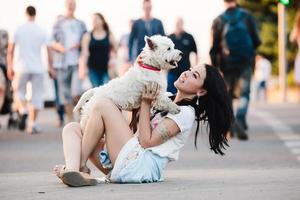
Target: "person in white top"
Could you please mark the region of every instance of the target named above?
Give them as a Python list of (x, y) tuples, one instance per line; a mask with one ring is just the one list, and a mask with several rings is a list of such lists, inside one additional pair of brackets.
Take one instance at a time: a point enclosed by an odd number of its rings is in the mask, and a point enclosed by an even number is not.
[(267, 100), (267, 82), (271, 74), (271, 70), (272, 66), (270, 61), (261, 55), (256, 55), (255, 62), (255, 66), (254, 77), (256, 84), (256, 99), (264, 101)]
[[(17, 109), (21, 116), (21, 120), (19, 126), (20, 130), (24, 130), (26, 126), (26, 118), (29, 113), (29, 123), (27, 129), (27, 133), (38, 133), (39, 131), (36, 125), (36, 121), (38, 114), (38, 110), (43, 108), (43, 99), (44, 90), (43, 83), (44, 79), (43, 75), (44, 69), (41, 59), (41, 53), (42, 47), (48, 45), (47, 34), (40, 26), (35, 23), (36, 9), (32, 6), (28, 6), (26, 9), (27, 22), (19, 27), (16, 31), (8, 49), (7, 63), (8, 67), (7, 69), (8, 77), (12, 81), (12, 85), (14, 90), (14, 100), (17, 106)], [(53, 70), (50, 51), (50, 47), (47, 47), (48, 53), (48, 67), (49, 75), (53, 77), (55, 75)], [(30, 103), (27, 107), (26, 97), (27, 95), (27, 83), (31, 82), (31, 88)]]
[[(84, 22), (80, 20), (75, 17), (76, 4), (76, 0), (65, 0), (65, 14), (58, 16), (54, 24), (51, 36), (51, 46), (53, 50), (53, 65), (56, 71), (57, 75), (56, 82), (55, 93), (58, 94), (56, 98), (59, 105), (57, 105), (59, 109), (61, 109), (60, 119), (60, 123), (63, 124), (63, 112), (64, 110), (66, 113), (68, 121), (73, 121), (73, 104), (79, 100), (81, 94), (83, 93), (82, 82), (79, 78), (78, 65), (81, 47), (81, 41), (84, 34), (87, 30)], [(62, 106), (63, 109), (60, 108)]]
[(296, 43), (298, 46), (298, 52), (295, 59), (294, 68), (294, 79), (298, 89), (298, 102), (300, 102), (300, 10), (299, 10), (296, 15), (296, 20), (295, 18), (294, 26), (290, 35), (290, 41)]
[[(140, 109), (138, 129), (135, 135), (131, 130), (128, 124), (118, 107), (109, 99), (104, 98), (100, 100), (98, 105), (93, 109), (85, 130), (81, 131), (79, 123), (73, 122), (66, 125), (63, 130), (62, 136), (65, 161), (65, 165), (58, 165), (54, 167), (54, 173), (61, 179), (63, 183), (69, 186), (88, 186), (98, 184), (97, 179), (93, 178), (89, 175), (90, 170), (86, 165), (88, 158), (94, 163), (97, 168), (107, 175), (107, 180), (113, 182), (126, 183), (130, 182), (137, 183), (152, 182), (163, 181), (162, 172), (168, 162), (177, 160), (181, 149), (186, 142), (191, 132), (194, 122), (197, 121), (197, 127), (195, 135), (195, 147), (200, 121), (207, 122), (208, 128), (209, 142), (211, 150), (217, 154), (224, 155), (223, 149), (228, 145), (226, 137), (233, 120), (233, 112), (225, 83), (220, 73), (216, 67), (205, 65), (200, 65), (183, 72), (179, 78), (174, 83), (178, 91), (172, 98), (181, 108), (180, 113), (173, 115), (165, 112), (155, 111), (151, 112), (151, 104), (159, 92), (159, 87), (157, 83), (149, 83), (142, 95), (142, 101)], [(104, 143), (106, 147), (104, 151)]]

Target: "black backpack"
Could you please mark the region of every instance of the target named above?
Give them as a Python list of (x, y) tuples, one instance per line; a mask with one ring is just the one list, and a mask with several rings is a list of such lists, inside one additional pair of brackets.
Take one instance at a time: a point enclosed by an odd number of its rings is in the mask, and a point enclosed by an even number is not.
[(253, 44), (252, 38), (251, 37), (246, 23), (245, 14), (241, 9), (237, 8), (235, 12), (231, 15), (225, 12), (222, 16), (222, 19), (224, 23), (222, 34), (222, 57), (226, 63), (241, 63), (254, 57), (255, 50)]

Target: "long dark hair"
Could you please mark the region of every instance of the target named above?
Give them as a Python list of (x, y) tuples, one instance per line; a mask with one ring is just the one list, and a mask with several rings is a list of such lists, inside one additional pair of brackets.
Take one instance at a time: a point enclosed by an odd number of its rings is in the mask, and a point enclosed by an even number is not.
[(195, 147), (197, 148), (197, 138), (199, 130), (199, 125), (201, 121), (207, 122), (207, 126), (208, 130), (209, 138), (210, 149), (214, 151), (217, 154), (224, 155), (223, 149), (225, 149), (225, 146), (229, 146), (226, 136), (228, 132), (233, 121), (233, 112), (229, 97), (224, 80), (221, 74), (217, 68), (206, 64), (205, 66), (206, 70), (206, 77), (204, 81), (203, 88), (208, 92), (203, 96), (196, 96), (192, 99), (184, 99), (176, 103), (179, 105), (188, 105), (192, 106), (195, 110), (195, 114), (197, 125), (194, 142)]
[(94, 15), (100, 18), (103, 22), (103, 29), (107, 32), (105, 33), (110, 34), (110, 31), (109, 26), (104, 17), (102, 14), (97, 12), (98, 13), (94, 13)]

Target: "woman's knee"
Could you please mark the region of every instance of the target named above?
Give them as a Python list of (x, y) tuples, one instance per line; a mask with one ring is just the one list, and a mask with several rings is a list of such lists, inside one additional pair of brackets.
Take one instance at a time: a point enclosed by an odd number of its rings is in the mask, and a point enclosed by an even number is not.
[(99, 98), (101, 99), (97, 99), (96, 104), (94, 105), (92, 110), (96, 113), (103, 113), (105, 111), (110, 110), (115, 107), (117, 106), (113, 103), (113, 101), (107, 98)]
[(62, 134), (63, 137), (71, 134), (76, 134), (80, 136), (81, 138), (82, 134), (81, 131), (80, 124), (76, 122), (71, 122), (67, 124), (66, 124), (63, 129)]

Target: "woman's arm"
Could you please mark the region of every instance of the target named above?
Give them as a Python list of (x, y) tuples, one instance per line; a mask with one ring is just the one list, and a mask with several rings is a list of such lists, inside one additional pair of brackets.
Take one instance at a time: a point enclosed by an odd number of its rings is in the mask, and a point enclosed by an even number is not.
[(115, 54), (117, 53), (118, 46), (116, 41), (112, 33), (109, 34), (109, 39), (111, 47), (111, 52)]
[(87, 66), (87, 62), (89, 55), (89, 49), (90, 35), (89, 33), (85, 33), (82, 39), (81, 46), (82, 48), (80, 57), (79, 62), (79, 76), (80, 80), (84, 80), (84, 79), (86, 76), (88, 68)]
[(297, 33), (298, 35), (296, 28), (294, 27), (291, 32), (290, 35), (290, 39), (289, 37), (290, 41), (291, 42), (296, 42), (297, 40)]
[(151, 147), (156, 146), (163, 143), (169, 139), (169, 138), (174, 136), (178, 134), (180, 130), (176, 123), (172, 120), (167, 118), (165, 119), (160, 123), (159, 123), (155, 129), (151, 130), (150, 121), (150, 110), (152, 101), (156, 98), (159, 93), (159, 87), (157, 83), (151, 83), (149, 84), (148, 84), (143, 93), (140, 113), (139, 124), (139, 133), (138, 137), (140, 143), (143, 148), (147, 148)]
[(12, 80), (14, 75), (13, 68), (13, 60), (15, 47), (15, 43), (11, 43), (8, 45), (7, 56), (7, 75), (10, 81), (11, 80)]

